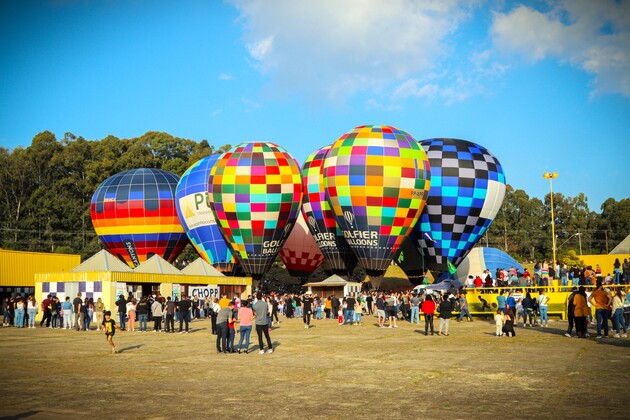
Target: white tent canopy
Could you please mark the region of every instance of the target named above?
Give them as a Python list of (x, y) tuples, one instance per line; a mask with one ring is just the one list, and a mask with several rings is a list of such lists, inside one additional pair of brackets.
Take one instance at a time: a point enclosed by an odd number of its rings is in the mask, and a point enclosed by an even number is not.
[(158, 255), (153, 255), (153, 256), (141, 264), (132, 271), (140, 273), (157, 274), (161, 274), (182, 275), (182, 272), (173, 266), (167, 261)]
[(219, 271), (214, 267), (208, 263), (202, 258), (198, 258), (193, 262), (189, 264), (181, 270), (181, 273), (185, 275), (198, 275), (215, 277), (220, 276), (224, 276), (224, 274)]
[(630, 254), (630, 235), (628, 235), (625, 239), (618, 244), (610, 253), (611, 254)]

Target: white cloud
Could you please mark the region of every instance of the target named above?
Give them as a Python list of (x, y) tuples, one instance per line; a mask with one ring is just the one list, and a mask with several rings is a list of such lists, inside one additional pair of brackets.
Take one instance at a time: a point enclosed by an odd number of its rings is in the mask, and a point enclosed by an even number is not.
[(234, 79), (234, 77), (232, 74), (226, 73), (221, 73), (218, 78), (223, 81), (229, 81)]
[(541, 11), (522, 5), (507, 13), (496, 13), (491, 30), (495, 45), (500, 49), (521, 54), (534, 62), (551, 56), (594, 75), (595, 93), (619, 93), (630, 98), (630, 2), (610, 0), (562, 0), (552, 3), (549, 10)]
[(366, 109), (371, 110), (378, 110), (391, 112), (392, 111), (397, 111), (401, 109), (400, 105), (393, 104), (385, 105), (379, 102), (375, 99), (371, 98), (366, 101)]
[(244, 42), (255, 67), (269, 77), (274, 92), (285, 95), (300, 94), (313, 99), (344, 100), (360, 92), (376, 93), (380, 95), (395, 85), (424, 73), (429, 73), (439, 66), (440, 61), (452, 53), (449, 37), (469, 15), (474, 0), (424, 0), (420, 1), (398, 0), (317, 0), (228, 0), (240, 11), (239, 21), (244, 27)]

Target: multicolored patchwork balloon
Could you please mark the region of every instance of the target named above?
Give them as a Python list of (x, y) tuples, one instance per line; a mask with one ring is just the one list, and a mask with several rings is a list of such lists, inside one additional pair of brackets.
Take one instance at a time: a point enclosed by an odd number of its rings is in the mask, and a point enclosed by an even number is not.
[(230, 245), (245, 272), (256, 280), (260, 280), (271, 266), (291, 231), (299, 214), (302, 196), (299, 166), (293, 157), (282, 148), (272, 143), (255, 142), (240, 144), (224, 154), (212, 168), (209, 179), (210, 204), (223, 235)]
[(355, 253), (361, 265), (371, 277), (376, 278), (383, 275), (391, 263), (393, 256), (418, 219), (424, 206), (430, 183), (429, 164), (423, 149), (408, 133), (389, 126), (360, 126), (340, 137), (330, 149), (324, 163), (324, 182), (326, 194), (337, 221), (348, 243)]
[(325, 259), (309, 230), (302, 214), (298, 214), (295, 225), (280, 252), (280, 256), (288, 271), (291, 276), (303, 279), (307, 279)]
[(302, 213), (307, 221), (308, 228), (324, 256), (331, 271), (335, 274), (348, 278), (356, 266), (357, 260), (352, 250), (347, 243), (325, 196), (323, 173), (324, 159), (332, 146), (328, 145), (318, 150), (309, 156), (304, 163), (302, 171), (303, 202), (302, 207)]
[(418, 246), (423, 249), (427, 266), (431, 271), (438, 272), (453, 271), (485, 233), (501, 206), (505, 194), (506, 182), (503, 169), (497, 158), (482, 146), (465, 140), (446, 138), (435, 138), (421, 141), (421, 145), (426, 151), (431, 167), (431, 186), (427, 204), (414, 230), (418, 238)]
[(175, 207), (175, 191), (179, 178), (176, 174), (164, 170), (142, 168), (130, 170), (113, 175), (98, 186), (92, 198), (90, 212), (94, 229), (107, 250), (133, 268), (157, 254), (172, 263), (189, 241), (178, 218)]
[(208, 194), (208, 179), (212, 168), (221, 155), (215, 153), (200, 160), (187, 169), (180, 179), (176, 189), (176, 208), (179, 219), (195, 249), (204, 260), (221, 270), (225, 270), (235, 262), (231, 250), (220, 231), (209, 203)]

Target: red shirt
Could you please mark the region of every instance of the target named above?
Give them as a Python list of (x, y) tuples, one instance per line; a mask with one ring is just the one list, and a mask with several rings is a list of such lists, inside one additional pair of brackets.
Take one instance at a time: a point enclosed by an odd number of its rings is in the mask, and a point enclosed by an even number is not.
[(434, 301), (426, 300), (422, 303), (421, 309), (424, 314), (434, 314), (436, 309), (436, 305)]
[(477, 276), (474, 281), (475, 287), (479, 288), (482, 287), (482, 279), (478, 276)]

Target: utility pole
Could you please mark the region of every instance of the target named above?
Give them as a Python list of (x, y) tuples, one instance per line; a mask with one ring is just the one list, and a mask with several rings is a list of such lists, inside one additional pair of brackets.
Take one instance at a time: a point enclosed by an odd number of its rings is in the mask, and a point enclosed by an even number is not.
[(556, 261), (556, 247), (554, 211), (553, 198), (552, 183), (553, 179), (557, 178), (558, 174), (557, 172), (548, 172), (544, 174), (544, 178), (549, 179), (550, 183), (550, 202), (551, 212), (552, 246), (552, 251), (553, 257), (552, 266), (554, 270), (555, 275)]
[(584, 255), (582, 253), (582, 247), (581, 234), (579, 231), (577, 234), (579, 242), (579, 247), (580, 255)]

